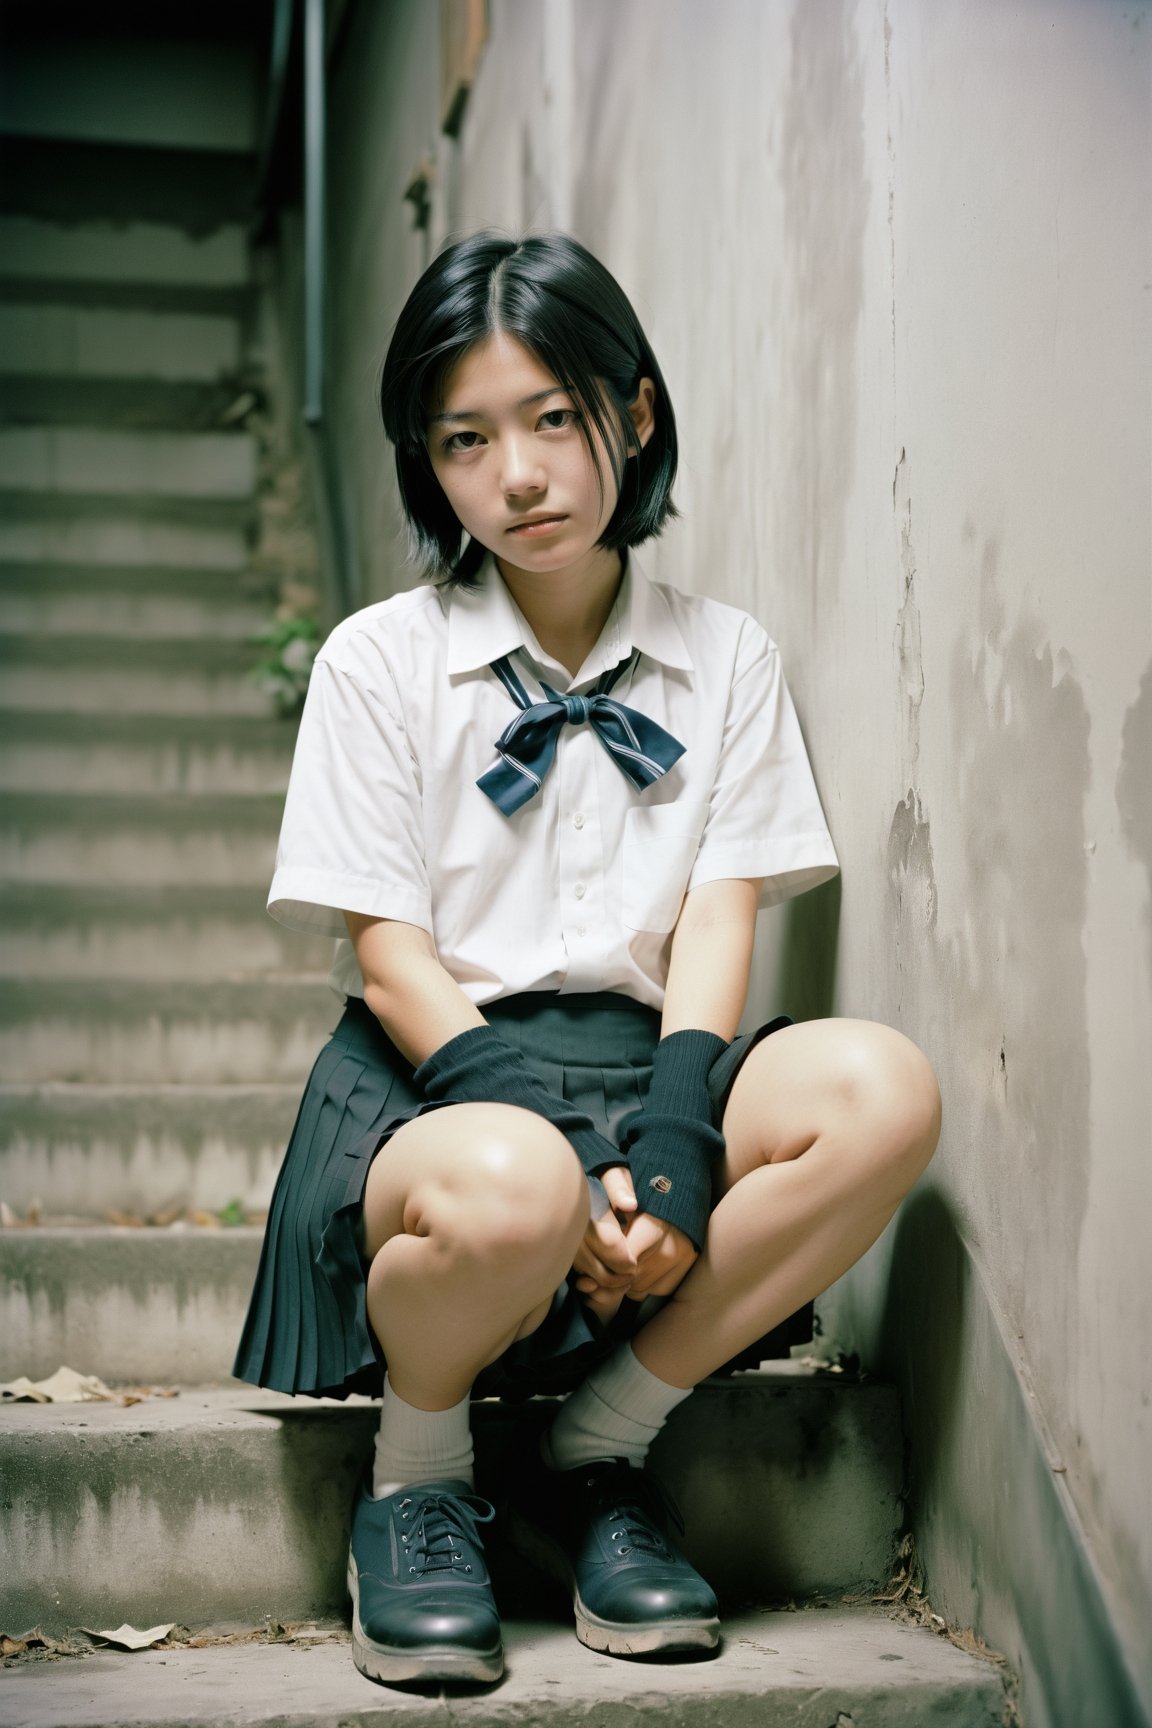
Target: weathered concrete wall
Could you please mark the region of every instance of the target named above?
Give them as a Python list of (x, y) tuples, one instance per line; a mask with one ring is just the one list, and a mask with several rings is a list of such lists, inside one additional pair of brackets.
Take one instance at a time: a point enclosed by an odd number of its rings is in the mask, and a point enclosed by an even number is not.
[[(1053, 1618), (1032, 1626), (1023, 1605), (1046, 1559), (1046, 1518), (1082, 1525), (1106, 1604), (1152, 1699), (1152, 1376), (1146, 1222), (1152, 1214), (1152, 812), (1152, 650), (1148, 281), (1152, 278), (1152, 7), (1133, 1), (722, 0), (493, 0), (489, 42), (458, 147), (437, 138), (435, 10), (415, 0), (357, 9), (334, 74), (333, 421), (368, 596), (406, 585), (390, 474), (373, 417), (371, 388), (392, 320), (424, 254), (401, 196), (421, 153), (439, 158), (433, 239), (448, 227), (568, 225), (609, 263), (636, 301), (668, 376), (683, 432), (682, 521), (649, 558), (660, 577), (749, 606), (781, 642), (844, 866), (835, 1008), (902, 1026), (936, 1061), (946, 1098), (946, 1133), (920, 1205), (822, 1305), (830, 1338), (904, 1373), (917, 1452), (917, 1511), (931, 1586), (949, 1614), (978, 1621), (1024, 1665), (1034, 1721), (1048, 1720)], [(811, 912), (780, 914), (767, 946), (794, 980), (836, 945)], [(1018, 1431), (1031, 1433), (1056, 1496), (1029, 1527), (1012, 1527)]]

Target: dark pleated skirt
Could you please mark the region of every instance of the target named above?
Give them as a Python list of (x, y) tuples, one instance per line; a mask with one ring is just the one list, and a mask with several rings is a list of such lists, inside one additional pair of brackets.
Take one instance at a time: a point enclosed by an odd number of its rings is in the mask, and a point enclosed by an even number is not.
[[(273, 1195), (258, 1272), (233, 1372), (240, 1379), (286, 1392), (341, 1397), (357, 1392), (379, 1395), (385, 1366), (366, 1313), (366, 1267), (361, 1248), (362, 1199), (369, 1166), (378, 1149), (399, 1126), (431, 1108), (413, 1086), (413, 1070), (360, 999), (349, 998), (343, 1017), (312, 1069)], [(660, 1021), (659, 1013), (617, 993), (585, 995), (527, 994), (486, 1004), (484, 1015), (510, 1044), (520, 1049), (548, 1089), (584, 1111), (611, 1141), (625, 1115), (645, 1101)], [(575, 1289), (567, 1282), (559, 1288), (543, 1326), (513, 1346), (478, 1378), (473, 1395), (515, 1398), (571, 1390), (595, 1361), (634, 1329), (640, 1305), (626, 1303), (608, 1328), (587, 1312)], [(789, 1022), (783, 1017), (733, 1041), (713, 1066), (709, 1083), (717, 1123), (743, 1059), (761, 1038)], [(797, 1333), (795, 1325), (772, 1336), (784, 1350)]]

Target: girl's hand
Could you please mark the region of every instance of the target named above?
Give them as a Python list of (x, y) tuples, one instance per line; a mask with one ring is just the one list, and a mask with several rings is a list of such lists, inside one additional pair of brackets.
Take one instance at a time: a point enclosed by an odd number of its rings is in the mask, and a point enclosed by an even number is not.
[(600, 1179), (608, 1199), (609, 1208), (600, 1218), (591, 1220), (574, 1260), (573, 1269), (577, 1274), (576, 1285), (589, 1308), (605, 1323), (614, 1315), (629, 1289), (637, 1268), (637, 1257), (628, 1240), (625, 1227), (636, 1214), (637, 1203), (627, 1167), (617, 1166), (604, 1171)]
[(642, 1213), (632, 1219), (627, 1228), (627, 1241), (636, 1257), (637, 1269), (628, 1291), (630, 1299), (638, 1301), (649, 1295), (666, 1296), (673, 1293), (697, 1259), (698, 1252), (689, 1238), (675, 1226), (646, 1213)]

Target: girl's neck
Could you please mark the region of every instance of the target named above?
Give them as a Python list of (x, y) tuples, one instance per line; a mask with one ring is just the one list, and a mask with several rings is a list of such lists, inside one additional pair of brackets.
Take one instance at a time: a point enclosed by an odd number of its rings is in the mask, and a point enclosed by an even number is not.
[(616, 597), (623, 574), (623, 564), (619, 552), (594, 548), (583, 560), (563, 570), (551, 572), (524, 571), (499, 558), (496, 562), (503, 580), (543, 649), (575, 677), (603, 630)]

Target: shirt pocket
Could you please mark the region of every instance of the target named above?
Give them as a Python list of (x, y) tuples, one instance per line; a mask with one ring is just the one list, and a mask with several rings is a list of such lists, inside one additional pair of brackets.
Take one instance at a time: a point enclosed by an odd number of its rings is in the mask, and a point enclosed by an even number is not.
[(635, 808), (626, 813), (623, 848), (622, 916), (625, 927), (635, 931), (663, 933), (673, 929), (679, 914), (706, 820), (707, 804), (670, 804)]

